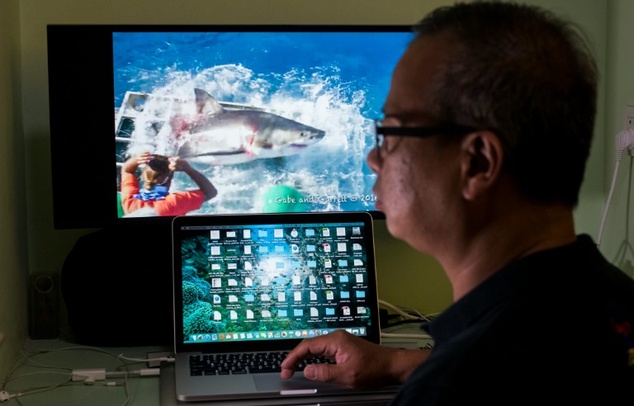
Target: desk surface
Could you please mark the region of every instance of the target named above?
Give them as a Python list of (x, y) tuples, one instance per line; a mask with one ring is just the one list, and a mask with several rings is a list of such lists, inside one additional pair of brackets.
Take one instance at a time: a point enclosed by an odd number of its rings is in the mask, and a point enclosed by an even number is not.
[[(73, 369), (92, 369), (105, 368), (108, 372), (125, 371), (122, 366), (127, 365), (128, 372), (148, 368), (147, 362), (122, 360), (117, 357), (122, 354), (125, 358), (146, 359), (149, 353), (160, 352), (171, 352), (172, 348), (162, 347), (87, 347), (56, 339), (54, 340), (31, 340), (26, 343), (24, 353), (28, 355), (28, 359), (18, 365), (14, 372), (8, 376), (5, 390), (12, 396), (21, 393), (25, 394), (19, 397), (20, 403), (14, 398), (1, 404), (8, 406), (49, 406), (53, 404), (62, 404), (66, 406), (93, 406), (108, 405), (161, 406), (160, 376), (132, 376), (127, 379), (127, 387), (125, 377), (113, 377), (103, 381), (98, 381), (93, 385), (87, 385), (80, 381), (70, 382)], [(385, 345), (396, 345), (406, 347), (421, 347), (432, 341), (407, 336), (420, 332), (415, 325), (392, 328), (386, 332), (406, 334), (404, 337), (390, 337), (383, 340)], [(117, 382), (117, 386), (104, 386), (104, 382)]]

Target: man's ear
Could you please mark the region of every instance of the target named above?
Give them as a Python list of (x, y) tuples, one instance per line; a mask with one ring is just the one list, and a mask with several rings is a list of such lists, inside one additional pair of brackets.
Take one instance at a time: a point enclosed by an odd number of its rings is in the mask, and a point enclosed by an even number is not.
[(504, 156), (502, 144), (496, 134), (490, 131), (478, 131), (466, 135), (461, 144), (462, 163), (461, 168), (461, 174), (463, 178), (463, 197), (468, 200), (472, 200), (488, 190), (492, 189), (498, 180), (501, 174)]

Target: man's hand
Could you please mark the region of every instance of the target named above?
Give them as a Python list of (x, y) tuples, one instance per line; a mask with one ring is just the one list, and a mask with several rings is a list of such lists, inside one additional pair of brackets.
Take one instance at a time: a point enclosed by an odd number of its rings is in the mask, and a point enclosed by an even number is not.
[(350, 334), (343, 330), (339, 330), (329, 334), (304, 340), (294, 349), (290, 352), (281, 364), (281, 378), (286, 379), (291, 377), (302, 360), (316, 356), (324, 356), (335, 361), (337, 365), (327, 364), (314, 364), (306, 366), (304, 370), (304, 375), (307, 379), (326, 382), (332, 382), (353, 387), (367, 386), (377, 384), (402, 383), (418, 364), (426, 358), (427, 354), (417, 350), (407, 350), (381, 346)]

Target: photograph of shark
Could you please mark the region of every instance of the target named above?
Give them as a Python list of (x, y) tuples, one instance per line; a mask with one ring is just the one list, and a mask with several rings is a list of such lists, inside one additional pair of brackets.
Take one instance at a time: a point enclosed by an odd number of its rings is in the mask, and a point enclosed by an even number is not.
[(265, 111), (246, 109), (226, 109), (210, 95), (202, 89), (195, 89), (196, 101), (196, 119), (188, 125), (185, 133), (174, 133), (174, 128), (170, 126), (172, 137), (184, 140), (177, 148), (176, 155), (189, 161), (213, 165), (244, 163), (255, 159), (274, 158), (296, 154), (324, 137), (325, 132), (290, 119)]
[[(408, 31), (390, 31), (332, 28), (309, 31), (288, 26), (271, 26), (259, 31), (209, 26), (204, 29), (152, 32), (117, 32), (113, 35), (115, 134), (118, 144), (116, 153), (117, 163), (128, 157), (146, 151), (184, 159), (211, 180), (218, 190), (218, 195), (203, 205), (195, 214), (253, 213), (272, 211), (374, 211), (373, 175), (365, 163), (366, 156), (374, 146), (373, 119), (380, 118), (382, 104), (388, 92), (392, 68), (413, 35)], [(196, 188), (189, 178), (176, 172), (172, 184), (173, 190), (186, 190)], [(283, 206), (290, 201), (298, 204)]]

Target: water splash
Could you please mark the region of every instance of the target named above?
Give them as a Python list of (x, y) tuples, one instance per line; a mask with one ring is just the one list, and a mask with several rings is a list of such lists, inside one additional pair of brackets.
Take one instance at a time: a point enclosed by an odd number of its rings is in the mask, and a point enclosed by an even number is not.
[[(372, 145), (371, 122), (363, 114), (367, 92), (342, 82), (337, 67), (312, 68), (308, 70), (295, 69), (282, 73), (257, 73), (241, 65), (226, 64), (190, 72), (169, 68), (156, 73), (154, 78), (145, 71), (142, 79), (143, 85), (153, 96), (144, 107), (144, 113), (136, 119), (135, 129), (128, 152), (133, 155), (149, 148), (154, 152), (169, 155), (174, 153), (174, 141), (170, 131), (160, 131), (163, 127), (159, 124), (175, 114), (194, 115), (193, 89), (197, 87), (204, 89), (219, 101), (245, 104), (260, 108), (323, 130), (327, 133), (321, 141), (295, 156), (255, 161), (227, 166), (215, 166), (193, 165), (211, 180), (219, 191), (218, 196), (205, 204), (197, 213), (260, 212), (263, 206), (261, 195), (270, 187), (281, 183), (292, 186), (305, 196), (308, 210), (364, 210), (373, 209), (371, 190), (374, 178), (365, 165), (365, 158)], [(177, 173), (171, 190), (187, 190), (197, 187), (185, 174)], [(175, 104), (161, 102), (162, 98), (183, 100)]]

